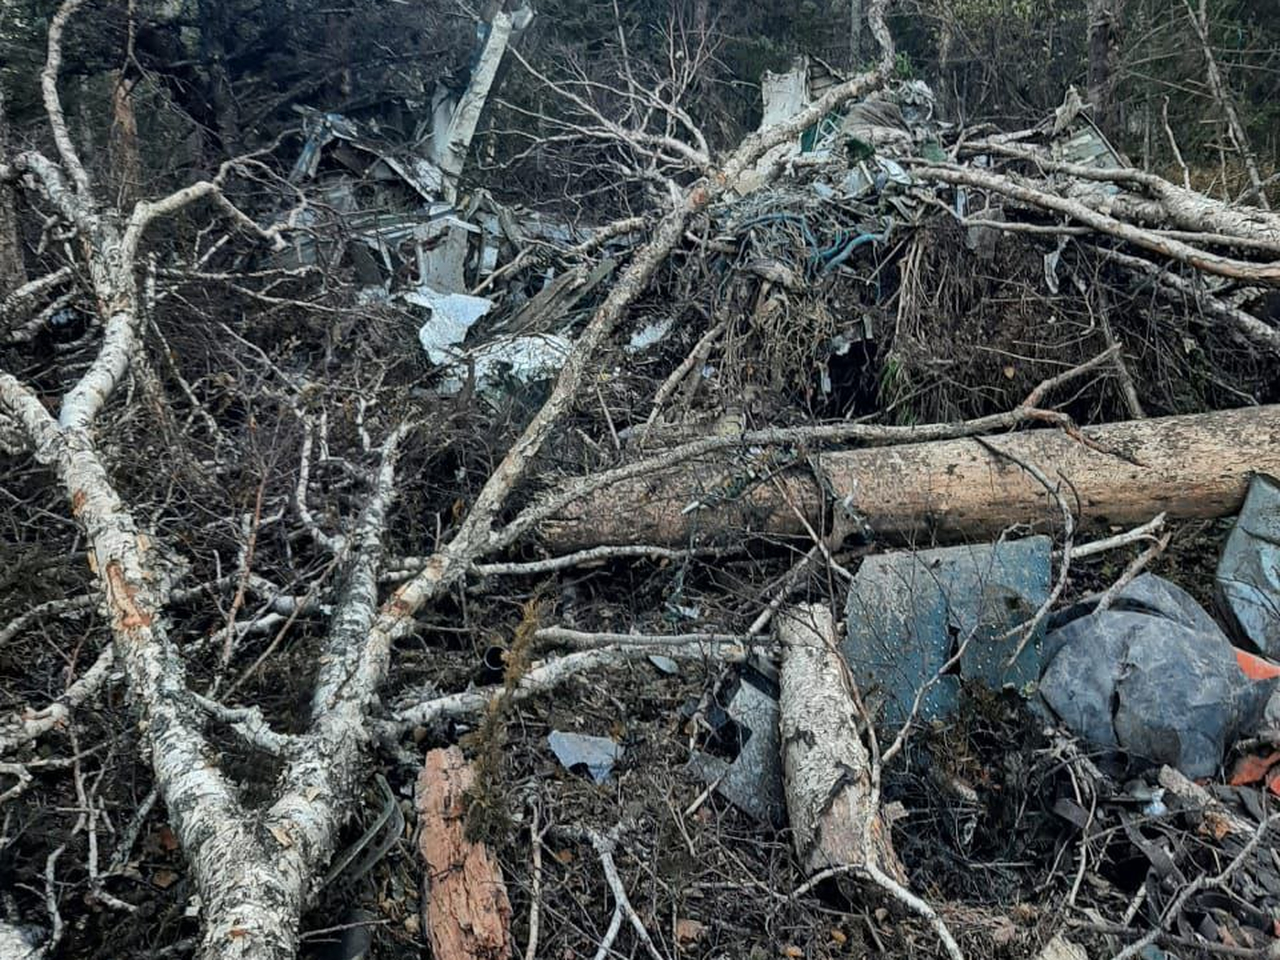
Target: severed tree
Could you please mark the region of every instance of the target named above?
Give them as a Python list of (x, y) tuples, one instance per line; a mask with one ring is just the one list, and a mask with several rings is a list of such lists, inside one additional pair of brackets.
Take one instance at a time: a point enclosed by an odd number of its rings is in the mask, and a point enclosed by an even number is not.
[[(620, 320), (702, 210), (739, 185), (761, 158), (835, 107), (883, 83), (894, 61), (881, 0), (868, 3), (868, 23), (883, 52), (876, 69), (837, 85), (785, 123), (752, 134), (726, 156), (715, 156), (678, 102), (631, 79), (621, 95), (632, 109), (609, 118), (569, 88), (558, 88), (584, 117), (576, 132), (620, 144), (637, 162), (636, 174), (660, 186), (665, 209), (578, 337), (549, 397), (498, 462), (459, 521), (387, 596), (381, 589), (389, 523), (404, 485), (396, 466), (431, 431), (432, 417), (408, 404), (385, 402), (358, 374), (337, 385), (322, 366), (285, 369), (257, 345), (222, 323), (219, 331), (240, 350), (238, 364), (212, 378), (261, 377), (274, 404), (301, 424), (300, 455), (289, 504), (277, 505), (260, 484), (230, 573), (219, 559), (206, 578), (207, 558), (183, 553), (188, 538), (143, 519), (180, 513), (183, 484), (162, 481), (184, 463), (215, 485), (255, 458), (253, 419), (232, 437), (179, 368), (160, 378), (153, 357), (172, 365), (174, 356), (153, 316), (157, 280), (184, 274), (190, 282), (237, 281), (234, 273), (215, 278), (198, 262), (166, 264), (153, 237), (176, 216), (213, 216), (203, 230), (227, 229), (267, 247), (283, 248), (297, 222), (290, 215), (261, 226), (231, 198), (232, 179), (269, 175), (255, 154), (224, 161), (216, 174), (163, 197), (122, 206), (91, 176), (68, 125), (58, 87), (64, 35), (84, 0), (65, 0), (50, 23), (40, 89), (56, 158), (31, 148), (8, 155), (0, 167), (0, 203), (12, 189), (44, 215), (43, 232), (60, 264), (10, 293), (2, 306), (11, 343), (47, 324), (49, 313), (32, 309), (57, 291), (86, 292), (94, 314), (69, 361), (38, 387), (11, 372), (0, 372), (0, 430), (9, 458), (33, 457), (57, 482), (86, 549), (93, 594), (50, 601), (53, 611), (100, 606), (110, 637), (92, 664), (52, 702), (11, 716), (0, 729), (0, 751), (13, 796), (31, 782), (31, 745), (55, 729), (76, 730), (76, 710), (94, 701), (115, 673), (122, 677), (142, 752), (198, 893), (201, 957), (286, 958), (297, 953), (299, 918), (316, 892), (381, 740), (390, 744), (414, 722), (477, 710), (489, 700), (484, 692), (411, 702), (390, 713), (382, 699), (396, 644), (413, 632), (416, 617), (480, 571), (480, 560), (507, 548), (587, 487), (572, 481), (502, 523), (509, 499), (574, 401)], [(236, 615), (255, 593), (271, 612), (255, 622), (292, 624), (301, 614), (324, 617), (307, 708), (292, 730), (270, 722), (260, 704), (240, 702), (228, 671), (251, 660)], [(188, 452), (174, 461), (146, 438), (116, 436), (118, 425), (146, 415), (172, 427), (179, 409), (177, 443), (190, 444), (201, 433), (205, 458)], [(610, 647), (551, 660), (526, 674), (520, 691), (532, 691), (628, 652)], [(52, 932), (42, 944), (28, 945), (16, 928), (0, 926), (0, 947), (39, 957), (54, 950), (63, 933), (54, 882), (60, 848), (50, 853), (46, 873)], [(271, 760), (258, 783), (228, 773), (211, 731), (217, 729)], [(311, 465), (316, 453), (324, 467), (345, 473), (348, 509), (312, 512)], [(297, 576), (289, 589), (260, 577), (269, 526), (281, 531), (271, 542), (313, 559), (290, 561)], [(195, 627), (214, 619), (191, 611), (230, 592), (234, 597), (213, 637)], [(138, 472), (159, 483), (161, 506), (130, 501)], [(99, 900), (112, 909), (131, 909), (101, 887), (102, 869), (92, 859), (88, 870)], [(129, 127), (131, 87), (120, 85), (114, 111)], [(216, 665), (207, 684), (193, 681), (194, 665), (207, 677), (210, 650)], [(283, 301), (270, 293), (256, 293), (261, 305)], [(275, 648), (274, 643), (247, 668), (250, 674)]]

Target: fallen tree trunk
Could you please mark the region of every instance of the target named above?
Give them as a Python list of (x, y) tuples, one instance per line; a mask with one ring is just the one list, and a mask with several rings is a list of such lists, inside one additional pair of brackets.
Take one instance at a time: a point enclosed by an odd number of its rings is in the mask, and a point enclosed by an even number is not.
[[(1040, 468), (1051, 480), (1066, 479), (1061, 490), (1083, 523), (1133, 524), (1163, 511), (1173, 518), (1224, 516), (1238, 511), (1251, 473), (1280, 474), (1280, 404), (1235, 410), (1118, 423), (1083, 429), (1089, 445), (1053, 428), (992, 437), (990, 446)], [(540, 527), (544, 542), (558, 552), (596, 544), (708, 545), (733, 543), (746, 536), (808, 536), (799, 514), (817, 530), (826, 530), (830, 506), (813, 471), (801, 460), (785, 474), (761, 481), (770, 469), (750, 466), (740, 450), (619, 483), (586, 496)], [(916, 542), (991, 536), (1015, 522), (1050, 529), (1062, 519), (1055, 498), (1025, 470), (971, 438), (823, 453), (815, 459), (837, 494), (864, 516), (879, 539)]]
[(857, 711), (836, 644), (835, 624), (829, 609), (818, 603), (787, 608), (780, 616), (777, 629), (782, 652), (780, 691), (781, 731), (786, 800), (795, 849), (808, 875), (836, 867), (883, 872), (902, 884), (906, 875), (894, 852), (888, 830), (879, 812), (869, 753), (859, 737)]

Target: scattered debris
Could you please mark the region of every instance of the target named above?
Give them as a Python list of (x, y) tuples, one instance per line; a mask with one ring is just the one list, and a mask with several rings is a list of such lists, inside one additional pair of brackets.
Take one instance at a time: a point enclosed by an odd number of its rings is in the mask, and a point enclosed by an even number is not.
[(609, 738), (566, 732), (556, 730), (549, 735), (548, 742), (560, 763), (567, 769), (572, 770), (583, 766), (598, 785), (607, 781), (615, 764), (620, 760), (624, 752), (623, 747)]
[(1234, 648), (1215, 622), (1184, 590), (1153, 574), (1142, 574), (1120, 592), (1109, 610), (1093, 612), (1084, 604), (1059, 614), (1057, 625), (1045, 640), (1046, 666), (1039, 689), (1045, 703), (1078, 735), (1098, 745), (1123, 752), (1138, 763), (1167, 763), (1190, 777), (1212, 776), (1220, 768), (1226, 750), (1239, 735), (1256, 727), (1276, 681), (1252, 681), (1240, 666)]
[(1224, 548), (1216, 573), (1217, 599), (1233, 630), (1264, 656), (1280, 660), (1280, 480), (1258, 473), (1252, 478), (1243, 506)]
[(679, 673), (679, 665), (673, 658), (655, 654), (648, 657), (649, 662), (662, 673), (669, 676), (673, 676)]
[(1074, 943), (1061, 934), (1055, 934), (1038, 955), (1037, 960), (1088, 960), (1088, 952), (1082, 947)]
[(776, 824), (785, 822), (786, 813), (779, 725), (780, 719), (777, 684), (749, 665), (740, 669), (726, 709), (721, 716), (707, 718), (715, 733), (714, 742), (705, 744), (690, 760), (690, 769), (725, 799), (762, 822)]
[(476, 391), (481, 395), (493, 399), (518, 392), (519, 388), (532, 386), (554, 379), (569, 353), (573, 344), (565, 337), (548, 333), (528, 336), (497, 337), (461, 354), (455, 362), (446, 367), (435, 389), (442, 395), (447, 396), (459, 394), (473, 376)]
[[(945, 717), (956, 709), (960, 680), (979, 681), (996, 690), (1009, 686), (1028, 693), (1038, 678), (1043, 627), (1038, 625), (1011, 665), (1008, 661), (1022, 642), (1019, 627), (1029, 622), (1049, 595), (1051, 539), (1039, 536), (1003, 543), (873, 555), (865, 559), (854, 578), (846, 602), (847, 634), (841, 649), (863, 697), (880, 708), (884, 723), (898, 724), (911, 717), (917, 696), (921, 697), (916, 717), (924, 721)], [(945, 670), (955, 658), (957, 670)]]

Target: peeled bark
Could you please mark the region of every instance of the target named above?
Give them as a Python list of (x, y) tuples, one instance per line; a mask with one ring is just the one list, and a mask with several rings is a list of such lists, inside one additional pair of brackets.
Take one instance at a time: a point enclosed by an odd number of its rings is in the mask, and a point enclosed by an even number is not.
[(141, 159), (139, 150), (137, 121), (133, 107), (132, 94), (136, 81), (120, 70), (112, 91), (113, 121), (110, 134), (109, 153), (112, 186), (116, 192), (116, 205), (125, 210), (138, 199), (142, 185)]
[(512, 912), (499, 864), (485, 845), (469, 841), (465, 836), (466, 793), (473, 781), (473, 772), (457, 746), (429, 751), (418, 780), (416, 796), (419, 818), (419, 851), (424, 863), (423, 924), (435, 960), (498, 960), (511, 956), (510, 923)]
[(782, 652), (780, 708), (786, 801), (795, 849), (807, 873), (813, 874), (831, 867), (875, 868), (903, 883), (906, 876), (893, 850), (889, 831), (881, 818), (867, 750), (859, 737), (857, 715), (846, 673), (842, 668), (832, 615), (824, 605), (810, 604), (785, 609), (779, 618), (777, 630)]
[[(1050, 478), (1065, 477), (1063, 490), (1082, 523), (1134, 524), (1163, 511), (1173, 518), (1225, 516), (1238, 511), (1252, 472), (1280, 473), (1280, 405), (1109, 424), (1082, 430), (1090, 446), (1059, 430), (1034, 430), (991, 438), (992, 445), (1038, 467)], [(1017, 522), (1052, 530), (1062, 519), (1056, 500), (1028, 472), (969, 438), (825, 453), (816, 458), (838, 495), (846, 496), (879, 538), (914, 542), (990, 536)], [(754, 483), (738, 496), (728, 492), (750, 469), (736, 453), (681, 464), (668, 470), (615, 484), (585, 497), (542, 526), (544, 541), (558, 552), (604, 543), (681, 546), (739, 542), (744, 536), (807, 535), (796, 509), (816, 528), (824, 530), (824, 499), (812, 471), (802, 465), (773, 482)]]

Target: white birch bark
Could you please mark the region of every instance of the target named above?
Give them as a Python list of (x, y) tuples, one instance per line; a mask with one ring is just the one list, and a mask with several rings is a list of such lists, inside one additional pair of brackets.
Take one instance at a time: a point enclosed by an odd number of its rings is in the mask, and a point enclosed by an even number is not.
[(780, 710), (786, 799), (795, 850), (809, 875), (836, 866), (864, 872), (869, 865), (902, 880), (903, 873), (880, 815), (869, 753), (859, 734), (859, 721), (847, 674), (839, 655), (834, 620), (826, 605), (808, 604), (783, 609), (776, 623), (782, 651)]

